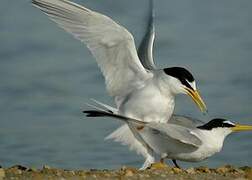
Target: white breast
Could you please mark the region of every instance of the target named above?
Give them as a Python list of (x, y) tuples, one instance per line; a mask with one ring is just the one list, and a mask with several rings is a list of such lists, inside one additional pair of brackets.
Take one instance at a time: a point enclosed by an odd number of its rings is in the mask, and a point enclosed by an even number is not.
[(164, 95), (160, 91), (157, 86), (156, 86), (151, 82), (145, 86), (140, 89), (138, 89), (134, 91), (125, 98), (121, 105), (120, 104), (119, 110), (122, 114), (129, 117), (133, 117), (147, 122), (153, 121), (158, 122), (167, 122), (170, 118), (174, 110), (175, 103), (174, 100), (174, 96), (170, 94), (170, 96), (168, 93)]
[(192, 162), (196, 162), (201, 161), (213, 155), (221, 150), (223, 145), (224, 137), (218, 136), (216, 136), (215, 132), (206, 130), (198, 130), (196, 132), (202, 141), (203, 144), (195, 151), (188, 153), (184, 153), (178, 154), (174, 153), (173, 156), (174, 156), (173, 158), (180, 160)]

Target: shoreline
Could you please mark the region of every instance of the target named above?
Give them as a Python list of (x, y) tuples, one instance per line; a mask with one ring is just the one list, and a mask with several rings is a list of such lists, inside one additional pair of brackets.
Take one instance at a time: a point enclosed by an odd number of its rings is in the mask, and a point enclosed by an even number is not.
[(252, 167), (247, 166), (236, 168), (230, 165), (226, 165), (221, 167), (215, 168), (200, 167), (184, 169), (180, 169), (173, 167), (169, 167), (157, 168), (153, 167), (149, 169), (141, 171), (135, 168), (127, 167), (123, 167), (119, 169), (111, 170), (99, 170), (95, 169), (85, 170), (68, 170), (51, 167), (45, 165), (42, 169), (38, 169), (26, 167), (20, 165), (16, 165), (8, 168), (0, 168), (0, 180), (5, 179), (52, 179), (50, 180), (59, 179), (96, 179), (100, 180), (105, 179), (158, 179), (184, 179), (188, 180), (193, 179), (193, 180), (212, 179), (220, 180), (227, 179), (227, 180), (232, 179), (252, 179)]

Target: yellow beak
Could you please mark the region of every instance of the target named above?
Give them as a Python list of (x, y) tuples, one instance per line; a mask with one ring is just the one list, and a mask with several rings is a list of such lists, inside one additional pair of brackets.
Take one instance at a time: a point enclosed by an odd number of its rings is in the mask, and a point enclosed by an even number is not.
[(194, 101), (201, 111), (202, 112), (207, 112), (207, 110), (206, 106), (199, 93), (197, 90), (193, 90), (189, 88), (185, 88), (187, 92), (187, 93), (192, 99)]
[(252, 131), (252, 126), (250, 125), (244, 125), (236, 124), (234, 128), (233, 126), (231, 129), (233, 132), (246, 131)]

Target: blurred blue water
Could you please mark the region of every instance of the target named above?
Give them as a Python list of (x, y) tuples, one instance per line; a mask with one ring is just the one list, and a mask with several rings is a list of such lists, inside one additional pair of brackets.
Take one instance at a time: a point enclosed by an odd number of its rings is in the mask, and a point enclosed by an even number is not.
[[(86, 119), (81, 111), (88, 107), (84, 104), (91, 98), (95, 98), (109, 104), (113, 104), (112, 100), (106, 93), (103, 78), (95, 63), (94, 59), (84, 45), (59, 28), (37, 9), (33, 8), (28, 0), (1, 0), (0, 5), (0, 124), (0, 164), (6, 166), (21, 164), (37, 167), (47, 164), (51, 166), (74, 169), (79, 168), (117, 168), (123, 165), (140, 166), (143, 159), (119, 144), (111, 142), (103, 141), (104, 137), (121, 124), (112, 120), (94, 119)], [(155, 58), (158, 66), (184, 66), (190, 69), (198, 81), (198, 86), (208, 106), (209, 112), (209, 117), (201, 115), (188, 97), (179, 96), (175, 112), (207, 120), (213, 117), (223, 117), (241, 123), (252, 123), (252, 103), (251, 99), (252, 65), (251, 59), (252, 53), (252, 10), (252, 1), (246, 0), (225, 0), (221, 1), (215, 0), (210, 1), (202, 0), (171, 0), (155, 2), (157, 35), (155, 50)], [(138, 45), (145, 30), (145, 19), (148, 4), (148, 0), (108, 0), (104, 1), (88, 0), (75, 0), (79, 3), (108, 15), (131, 31)], [(246, 165), (252, 165), (251, 139), (252, 133), (233, 134), (226, 141), (223, 151), (208, 160), (193, 165), (197, 166), (202, 165), (217, 166), (229, 163), (237, 166)], [(187, 163), (181, 163), (186, 167), (193, 164)]]

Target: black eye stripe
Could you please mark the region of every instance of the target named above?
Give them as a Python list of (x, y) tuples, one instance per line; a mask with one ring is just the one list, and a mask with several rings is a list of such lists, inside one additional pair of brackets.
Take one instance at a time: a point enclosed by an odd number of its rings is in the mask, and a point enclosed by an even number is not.
[(188, 82), (184, 79), (179, 79), (181, 83), (187, 87), (188, 88), (192, 90), (194, 90)]

